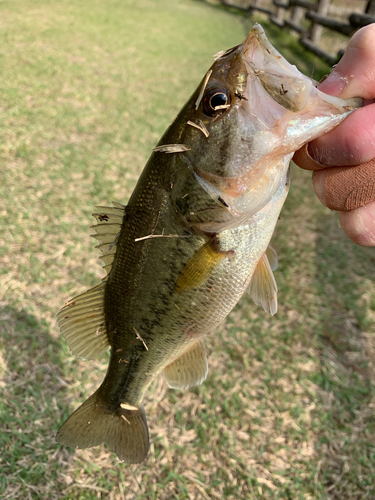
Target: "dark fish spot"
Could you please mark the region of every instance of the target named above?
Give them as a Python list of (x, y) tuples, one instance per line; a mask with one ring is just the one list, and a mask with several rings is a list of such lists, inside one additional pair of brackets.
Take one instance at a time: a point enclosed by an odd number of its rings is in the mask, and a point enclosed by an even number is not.
[(226, 207), (228, 208), (229, 206), (221, 196), (219, 196), (218, 200)]
[(98, 216), (100, 217), (98, 217), (101, 222), (106, 221), (110, 220), (109, 219), (109, 217), (105, 214), (101, 215)]
[(289, 91), (285, 89), (282, 83), (280, 86), (280, 94), (282, 95), (284, 95)]
[(240, 100), (244, 100), (248, 101), (247, 97), (243, 95), (243, 94), (238, 91), (235, 91), (235, 96), (239, 98)]

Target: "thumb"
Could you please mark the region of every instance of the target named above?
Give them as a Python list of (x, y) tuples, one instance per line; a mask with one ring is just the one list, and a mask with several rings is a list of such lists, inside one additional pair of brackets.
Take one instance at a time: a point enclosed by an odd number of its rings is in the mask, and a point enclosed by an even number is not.
[(372, 104), (375, 93), (375, 23), (361, 29), (353, 36), (344, 55), (331, 74), (319, 87), (321, 91), (344, 98), (355, 96), (365, 98), (365, 106), (353, 112), (344, 122), (327, 134), (309, 143), (309, 154), (320, 163), (327, 166), (337, 166), (356, 165), (367, 162), (375, 157), (375, 104)]
[(342, 98), (357, 97), (361, 97), (366, 100), (372, 100), (375, 95), (375, 23), (360, 29), (356, 32), (351, 39), (347, 48), (342, 58), (327, 79), (319, 86), (319, 90), (331, 95), (339, 96)]

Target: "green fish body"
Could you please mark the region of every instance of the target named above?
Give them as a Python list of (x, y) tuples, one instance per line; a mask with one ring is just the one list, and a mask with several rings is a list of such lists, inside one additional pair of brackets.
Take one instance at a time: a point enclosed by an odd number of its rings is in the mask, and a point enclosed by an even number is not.
[(112, 207), (98, 207), (96, 234), (108, 274), (101, 284), (68, 302), (58, 315), (59, 326), (74, 354), (88, 359), (94, 358), (110, 347), (111, 353), (107, 374), (101, 386), (60, 428), (56, 440), (66, 445), (83, 448), (105, 443), (123, 460), (130, 463), (139, 463), (147, 456), (149, 445), (147, 424), (143, 408), (144, 395), (155, 377), (162, 372), (170, 387), (187, 388), (201, 384), (206, 378), (208, 367), (203, 338), (225, 318), (247, 289), (255, 302), (273, 315), (277, 309), (277, 287), (273, 274), (278, 258), (269, 243), (289, 188), (289, 164), (292, 154), (305, 143), (337, 125), (359, 104), (356, 100), (347, 101), (324, 95), (316, 89), (312, 81), (288, 63), (269, 43), (260, 25), (256, 25), (241, 45), (220, 54), (190, 99), (155, 148), (126, 207), (115, 202)]

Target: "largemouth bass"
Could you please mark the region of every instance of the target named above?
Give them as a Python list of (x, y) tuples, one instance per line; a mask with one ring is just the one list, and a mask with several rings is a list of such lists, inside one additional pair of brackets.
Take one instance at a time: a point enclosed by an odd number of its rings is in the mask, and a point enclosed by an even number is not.
[(305, 143), (336, 126), (360, 103), (358, 99), (344, 100), (321, 93), (312, 81), (287, 62), (270, 43), (260, 25), (255, 25), (243, 43), (229, 50), (217, 54), (213, 65), (152, 153), (126, 207), (115, 202), (112, 207), (97, 207), (96, 235), (108, 275), (99, 285), (67, 303), (57, 316), (60, 328), (74, 354), (87, 359), (93, 359), (110, 347), (111, 351), (108, 370), (102, 385), (68, 419), (58, 431), (57, 440), (65, 445), (84, 448), (105, 442), (123, 461), (139, 464), (147, 456), (149, 445), (148, 429), (143, 406), (144, 395), (155, 377), (162, 372), (170, 387), (187, 388), (201, 384), (206, 378), (208, 367), (203, 338), (225, 318), (247, 289), (255, 302), (273, 315), (277, 309), (277, 288), (273, 273), (277, 265), (277, 256), (269, 244), (289, 187), (289, 163), (293, 153)]

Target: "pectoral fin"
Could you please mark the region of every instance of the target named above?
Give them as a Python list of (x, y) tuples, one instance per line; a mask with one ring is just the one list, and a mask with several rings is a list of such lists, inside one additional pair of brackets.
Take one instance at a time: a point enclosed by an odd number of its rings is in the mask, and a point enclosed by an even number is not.
[(165, 367), (163, 374), (166, 381), (171, 388), (186, 389), (199, 385), (206, 379), (208, 371), (208, 364), (203, 340), (199, 340), (174, 361)]
[(272, 271), (274, 271), (277, 269), (278, 265), (278, 258), (276, 250), (270, 245), (267, 247), (266, 254)]
[(260, 260), (255, 270), (250, 283), (248, 291), (251, 297), (256, 304), (261, 306), (265, 311), (271, 313), (273, 316), (277, 311), (278, 306), (277, 299), (277, 286), (267, 254), (266, 252)]
[(175, 291), (180, 292), (197, 287), (206, 281), (212, 272), (224, 257), (232, 252), (221, 251), (218, 244), (215, 239), (211, 239), (197, 251), (184, 267), (177, 281)]

